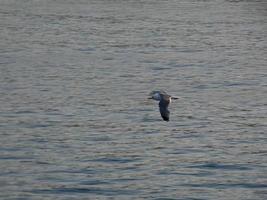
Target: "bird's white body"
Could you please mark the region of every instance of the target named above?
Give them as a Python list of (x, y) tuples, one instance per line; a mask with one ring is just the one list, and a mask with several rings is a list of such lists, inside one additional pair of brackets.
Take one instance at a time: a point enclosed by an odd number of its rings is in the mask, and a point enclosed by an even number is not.
[[(164, 94), (160, 91), (155, 91), (153, 92), (152, 93), (152, 99), (157, 101), (161, 101), (162, 100), (162, 96), (160, 96)], [(171, 103), (171, 101), (172, 97), (168, 95), (169, 103)]]

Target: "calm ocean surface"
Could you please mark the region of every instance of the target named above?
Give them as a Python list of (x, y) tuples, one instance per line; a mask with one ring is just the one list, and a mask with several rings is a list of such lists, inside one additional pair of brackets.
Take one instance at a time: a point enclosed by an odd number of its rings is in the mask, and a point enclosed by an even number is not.
[[(267, 4), (265, 0), (97, 0), (0, 0), (0, 165), (0, 199), (7, 200), (97, 199), (102, 200), (110, 199), (119, 200), (137, 199), (224, 200), (267, 200)], [(149, 92), (164, 88), (169, 94), (180, 96), (179, 100), (170, 105), (171, 117), (170, 122), (161, 121), (157, 103), (147, 99)]]

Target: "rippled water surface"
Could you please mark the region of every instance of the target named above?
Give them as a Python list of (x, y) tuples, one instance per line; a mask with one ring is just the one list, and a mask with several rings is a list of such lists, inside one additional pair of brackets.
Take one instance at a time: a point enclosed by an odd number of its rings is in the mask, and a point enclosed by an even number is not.
[[(266, 40), (267, 24), (267, 1), (230, 0), (65, 0), (0, 0), (0, 169), (0, 199), (123, 199), (197, 199), (201, 200), (244, 199), (254, 200), (267, 198), (267, 48)], [(164, 89), (169, 93), (180, 97), (179, 101), (171, 102), (171, 122), (163, 122), (160, 116), (157, 103), (147, 99), (149, 92), (156, 89)]]

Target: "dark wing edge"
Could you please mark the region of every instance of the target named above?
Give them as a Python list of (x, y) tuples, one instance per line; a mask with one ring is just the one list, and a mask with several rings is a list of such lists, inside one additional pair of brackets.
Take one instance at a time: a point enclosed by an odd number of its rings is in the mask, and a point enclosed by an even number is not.
[(160, 113), (164, 121), (169, 121), (169, 119), (170, 113), (168, 109), (169, 101), (167, 101), (163, 99), (163, 101), (162, 99), (159, 103), (159, 107)]

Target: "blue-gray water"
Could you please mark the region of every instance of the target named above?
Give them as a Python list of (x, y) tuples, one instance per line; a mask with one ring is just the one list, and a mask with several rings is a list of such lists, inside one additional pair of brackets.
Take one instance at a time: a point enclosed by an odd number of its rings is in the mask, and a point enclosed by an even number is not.
[[(0, 186), (0, 199), (10, 200), (15, 199), (97, 199), (101, 200), (110, 199), (191, 199), (208, 200), (267, 199), (267, 47), (266, 41), (267, 23), (267, 1), (229, 0), (46, 0), (0, 0)], [(161, 119), (156, 102), (147, 99), (149, 92), (156, 89), (165, 89), (168, 93), (181, 97), (170, 105), (171, 121), (166, 123)]]

